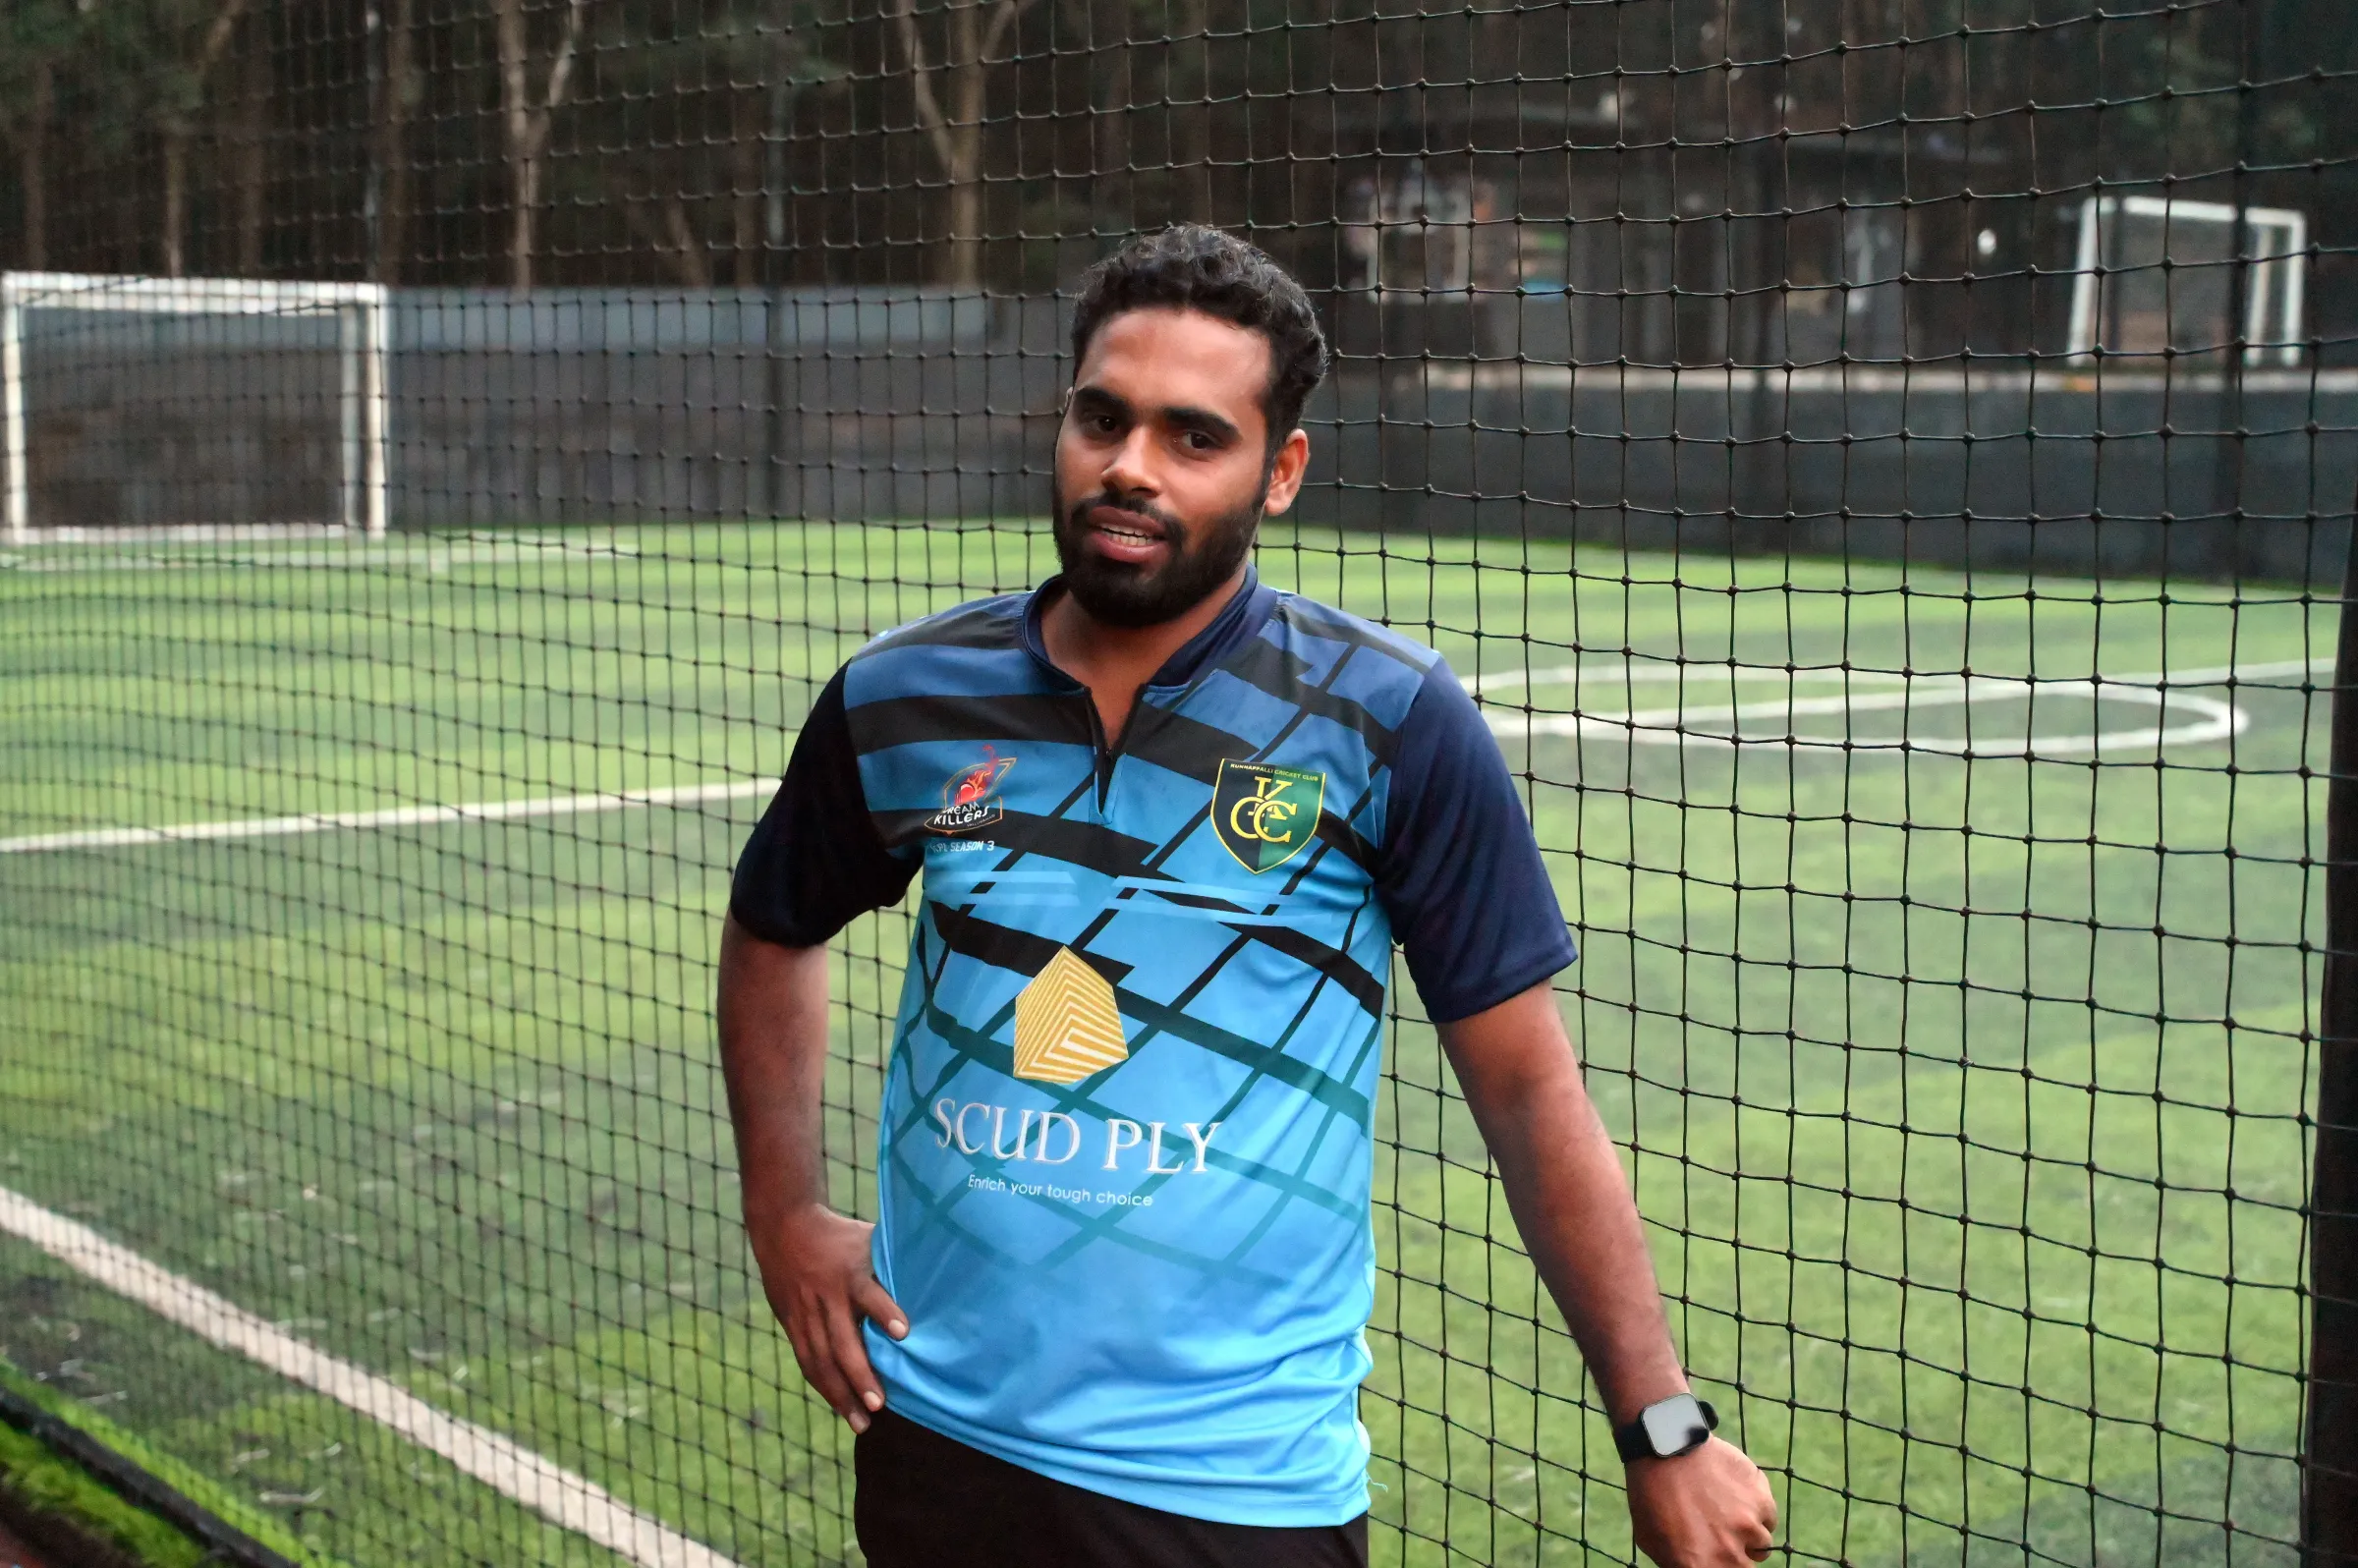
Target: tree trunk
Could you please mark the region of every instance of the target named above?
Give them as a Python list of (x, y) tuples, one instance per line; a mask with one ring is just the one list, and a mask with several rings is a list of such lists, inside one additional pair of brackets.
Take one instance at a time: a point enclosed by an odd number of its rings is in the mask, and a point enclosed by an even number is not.
[(711, 272), (705, 248), (695, 233), (682, 197), (675, 193), (666, 196), (664, 202), (666, 235), (676, 258), (677, 273), (685, 288), (706, 291), (711, 285)]
[[(982, 24), (982, 0), (962, 0), (951, 12), (952, 112), (949, 119), (944, 172), (948, 179), (948, 239), (943, 281), (959, 293), (980, 292), (982, 276), (983, 194), (981, 182), (982, 123), (986, 102), (987, 49)], [(1001, 8), (1011, 8), (1014, 0), (997, 0)]]
[(54, 111), (54, 63), (46, 59), (35, 65), (28, 118), (19, 143), (20, 185), (23, 196), (24, 262), (29, 270), (46, 270), (48, 253), (47, 148), (49, 123)]
[[(939, 280), (959, 292), (979, 292), (982, 282), (984, 195), (982, 183), (983, 119), (989, 65), (1034, 0), (988, 0), (988, 21), (983, 20), (985, 0), (952, 0), (944, 28), (945, 60), (938, 66), (928, 61), (913, 0), (897, 0), (893, 12), (911, 67), (909, 79), (919, 118), (943, 171), (947, 188), (947, 226)], [(937, 73), (948, 80), (950, 105), (945, 112), (934, 85)]]
[(732, 178), (731, 232), (733, 283), (740, 288), (753, 288), (759, 283), (759, 226), (763, 180), (760, 102), (750, 90), (739, 89), (731, 95), (731, 168)]
[(161, 226), (162, 271), (167, 278), (179, 278), (185, 274), (186, 194), (188, 128), (176, 120), (167, 122), (162, 133), (162, 159), (163, 181)]
[(941, 281), (958, 293), (980, 292), (982, 282), (983, 240), (982, 231), (983, 192), (979, 173), (980, 125), (954, 128), (962, 155), (949, 167), (948, 234)]
[(534, 144), (537, 118), (533, 113), (527, 74), (529, 41), (523, 0), (494, 0), (496, 37), (501, 69), (504, 144), (511, 203), (508, 260), (510, 288), (522, 293), (533, 287), (533, 229), (540, 180), (539, 162)]
[(535, 93), (529, 80), (530, 42), (524, 0), (492, 0), (501, 76), (505, 149), (512, 202), (509, 253), (511, 287), (520, 292), (533, 287), (536, 216), (542, 193), (553, 113), (564, 101), (584, 20), (585, 0), (568, 0), (561, 37), (554, 51), (545, 86)]
[(161, 144), (163, 175), (162, 251), (165, 275), (176, 278), (185, 275), (187, 215), (188, 152), (194, 118), (202, 103), (205, 83), (228, 46), (249, 0), (220, 0), (195, 60), (190, 65), (192, 101), (185, 108), (168, 110), (161, 118)]
[(386, 34), (386, 68), (377, 137), (377, 162), (383, 176), (379, 252), (381, 275), (376, 281), (389, 285), (399, 282), (406, 247), (406, 219), (409, 207), (410, 172), (406, 155), (406, 135), (412, 89), (416, 84), (415, 52), (415, 0), (392, 0)]
[(622, 208), (627, 226), (663, 261), (675, 280), (685, 289), (709, 289), (711, 277), (708, 253), (695, 234), (683, 199), (675, 193), (659, 198), (635, 196), (626, 200)]
[(541, 161), (537, 156), (512, 145), (510, 159), (512, 216), (509, 247), (509, 284), (515, 292), (527, 292), (533, 287), (534, 224), (542, 176)]
[(265, 201), (268, 153), (267, 113), (272, 84), (269, 54), (257, 47), (245, 58), (234, 141), (239, 151), (234, 172), (237, 196), (237, 273), (243, 277), (261, 276), (266, 210)]
[(1213, 223), (1210, 140), (1211, 83), (1207, 0), (1184, 0), (1181, 7), (1183, 45), (1175, 51), (1186, 68), (1176, 74), (1174, 97), (1183, 91), (1191, 100), (1181, 115), (1177, 152), (1181, 171), (1178, 217), (1202, 223)]

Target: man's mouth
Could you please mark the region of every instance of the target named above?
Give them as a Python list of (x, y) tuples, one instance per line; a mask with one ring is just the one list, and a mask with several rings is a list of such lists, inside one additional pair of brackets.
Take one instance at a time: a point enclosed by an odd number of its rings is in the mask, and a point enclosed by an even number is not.
[(1085, 522), (1103, 552), (1118, 559), (1133, 560), (1143, 558), (1166, 542), (1166, 531), (1155, 520), (1122, 509), (1100, 506), (1089, 509), (1085, 514)]

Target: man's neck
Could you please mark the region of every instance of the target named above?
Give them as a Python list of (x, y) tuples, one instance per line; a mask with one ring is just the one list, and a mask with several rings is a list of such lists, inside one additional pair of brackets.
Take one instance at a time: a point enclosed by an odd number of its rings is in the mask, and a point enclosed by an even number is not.
[(1052, 663), (1090, 688), (1109, 741), (1120, 737), (1139, 691), (1175, 655), (1218, 617), (1244, 586), (1250, 568), (1242, 564), (1229, 580), (1176, 619), (1140, 629), (1111, 625), (1089, 614), (1069, 590), (1059, 591), (1041, 611), (1041, 635)]

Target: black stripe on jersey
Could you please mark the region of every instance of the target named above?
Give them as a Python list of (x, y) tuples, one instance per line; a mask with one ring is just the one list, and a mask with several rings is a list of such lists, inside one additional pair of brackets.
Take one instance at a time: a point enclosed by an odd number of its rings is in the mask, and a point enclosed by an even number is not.
[(1372, 877), (1377, 876), (1381, 869), (1379, 852), (1370, 841), (1347, 821), (1330, 812), (1322, 811), (1314, 831), (1315, 836), (1345, 856)]
[(888, 698), (848, 707), (847, 716), (862, 756), (905, 744), (941, 742), (1016, 745), (1036, 741), (1094, 748), (1085, 707), (1070, 694), (1038, 693), (994, 696), (922, 695)]
[(1380, 1018), (1384, 1012), (1385, 986), (1347, 954), (1289, 926), (1230, 921), (1221, 923), (1325, 976), (1375, 1017)]
[(1372, 1124), (1369, 1099), (1356, 1089), (1276, 1048), (1224, 1031), (1183, 1012), (1183, 1005), (1157, 1002), (1125, 989), (1117, 989), (1117, 1002), (1122, 1012), (1158, 1031), (1225, 1056), (1268, 1078), (1288, 1085), (1345, 1115), (1363, 1130)]
[(1218, 923), (1299, 962), (1332, 980), (1372, 1014), (1381, 1016), (1386, 988), (1348, 954), (1290, 926), (1270, 923), (1265, 916), (1239, 904), (1258, 902), (1240, 894), (1233, 900), (1149, 887), (1135, 889), (1136, 897), (1125, 896), (1115, 904), (1114, 911), (1133, 910), (1151, 912), (1156, 901), (1237, 917)]
[[(1257, 636), (1219, 668), (1278, 700), (1300, 708), (1304, 713), (1323, 717), (1358, 734), (1377, 766), (1389, 766), (1395, 751), (1397, 733), (1355, 700), (1309, 682), (1307, 666), (1296, 656)], [(1357, 649), (1340, 654), (1329, 681)]]
[[(1046, 857), (1111, 876), (1151, 875), (1146, 861), (1155, 847), (1152, 842), (1125, 834), (1100, 824), (1072, 818), (1009, 812), (988, 833), (1003, 851)], [(999, 868), (1013, 868), (1013, 858), (1003, 861)]]
[[(1132, 968), (1072, 945), (1071, 950), (1115, 986), (1119, 1011), (1157, 1031), (1216, 1052), (1326, 1103), (1364, 1127), (1369, 1124), (1369, 1103), (1357, 1090), (1273, 1046), (1243, 1037), (1185, 1013), (1184, 1002), (1170, 1005), (1142, 995), (1120, 984)], [(1027, 976), (1039, 973), (1063, 943), (1007, 927), (939, 904), (929, 903), (935, 928), (948, 949)], [(993, 1065), (1000, 1046), (992, 1041)]]
[(1344, 643), (1376, 652), (1420, 673), (1430, 669), (1430, 664), (1336, 610), (1309, 599), (1290, 594), (1282, 597), (1270, 619), (1281, 619), (1306, 634), (1325, 641)]
[[(1127, 910), (1150, 914), (1152, 902), (1123, 901), (1109, 908), (1091, 929), (1068, 944), (1008, 927), (941, 902), (927, 900), (942, 940), (955, 951), (1027, 977), (1039, 974), (1061, 946), (1068, 946), (1112, 983), (1119, 984), (1133, 967), (1090, 951), (1086, 944), (1108, 920)], [(1382, 1015), (1385, 986), (1347, 954), (1293, 928), (1251, 918), (1250, 912), (1182, 894), (1158, 895), (1198, 907), (1221, 907), (1241, 918), (1218, 923), (1298, 962), (1334, 981), (1371, 1014)], [(989, 877), (979, 878), (974, 891), (980, 893), (989, 888)]]
[[(1066, 944), (991, 922), (958, 909), (928, 899), (927, 904), (936, 930), (949, 950), (1026, 977), (1037, 976)], [(1111, 984), (1118, 985), (1132, 971), (1132, 966), (1075, 947), (1071, 950)]]
[(1223, 729), (1188, 715), (1152, 703), (1141, 702), (1134, 710), (1122, 746), (1122, 754), (1207, 785), (1215, 783), (1222, 759), (1243, 761), (1257, 757), (1259, 747)]
[(971, 601), (881, 634), (853, 657), (890, 647), (929, 645), (985, 649), (1016, 648), (1022, 645), (1023, 595), (1017, 594)]

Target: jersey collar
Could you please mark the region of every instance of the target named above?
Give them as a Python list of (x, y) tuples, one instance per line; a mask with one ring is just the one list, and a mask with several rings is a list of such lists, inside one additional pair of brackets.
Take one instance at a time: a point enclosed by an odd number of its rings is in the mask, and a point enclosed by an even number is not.
[[(1275, 607), (1278, 591), (1262, 584), (1256, 568), (1249, 565), (1244, 581), (1216, 617), (1159, 667), (1149, 688), (1182, 687), (1234, 651), (1245, 640), (1258, 633)], [(1046, 649), (1040, 624), (1045, 604), (1062, 582), (1061, 575), (1049, 578), (1025, 597), (1021, 630), (1025, 645), (1036, 659), (1069, 683), (1071, 677), (1055, 666)]]

